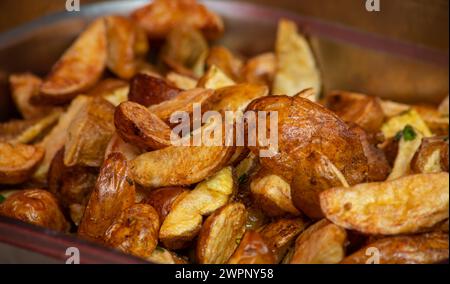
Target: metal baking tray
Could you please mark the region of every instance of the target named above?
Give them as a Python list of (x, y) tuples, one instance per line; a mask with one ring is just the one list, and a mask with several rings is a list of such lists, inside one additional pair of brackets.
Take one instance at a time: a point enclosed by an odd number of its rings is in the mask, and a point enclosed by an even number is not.
[[(357, 29), (260, 5), (231, 1), (209, 0), (204, 2), (208, 7), (223, 16), (226, 27), (226, 32), (220, 43), (245, 56), (253, 55), (274, 49), (274, 45), (277, 23), (280, 18), (288, 18), (296, 22), (302, 31), (308, 35), (322, 73), (324, 88), (324, 92), (335, 89), (342, 89), (366, 93), (403, 102), (422, 102), (434, 104), (439, 102), (448, 94), (449, 84), (449, 62), (448, 51), (437, 50), (424, 47), (378, 35), (362, 32)], [(62, 12), (46, 16), (0, 35), (0, 122), (16, 116), (17, 112), (12, 104), (7, 83), (9, 73), (29, 71), (44, 76), (62, 53), (89, 22), (96, 17), (108, 14), (126, 14), (149, 1), (115, 1), (83, 6), (80, 12)], [(67, 248), (76, 246), (79, 250), (81, 263), (138, 263), (142, 260), (69, 236), (0, 216), (0, 263), (10, 262), (19, 263), (35, 262), (52, 263), (64, 263), (68, 257), (66, 253)]]

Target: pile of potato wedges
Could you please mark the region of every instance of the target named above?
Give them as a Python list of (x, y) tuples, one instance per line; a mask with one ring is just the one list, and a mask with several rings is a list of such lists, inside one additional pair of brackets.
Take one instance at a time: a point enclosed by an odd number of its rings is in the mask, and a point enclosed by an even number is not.
[[(223, 19), (195, 0), (156, 0), (127, 16), (109, 15), (97, 19), (88, 25), (45, 76), (28, 73), (10, 74), (11, 96), (21, 116), (0, 124), (0, 215), (79, 237), (155, 263), (246, 264), (410, 264), (439, 263), (448, 260), (449, 175), (448, 96), (440, 106), (411, 104), (384, 100), (376, 96), (345, 91), (323, 92), (320, 70), (306, 36), (289, 20), (280, 20), (274, 51), (247, 58), (215, 42), (225, 31)], [(190, 120), (198, 104), (202, 112), (215, 111), (278, 112), (278, 152), (271, 157), (260, 157), (263, 144), (245, 145), (173, 145), (173, 135), (178, 123), (171, 118), (174, 112), (185, 112)], [(176, 138), (191, 140), (194, 132), (205, 133), (209, 122), (201, 121), (197, 127)]]

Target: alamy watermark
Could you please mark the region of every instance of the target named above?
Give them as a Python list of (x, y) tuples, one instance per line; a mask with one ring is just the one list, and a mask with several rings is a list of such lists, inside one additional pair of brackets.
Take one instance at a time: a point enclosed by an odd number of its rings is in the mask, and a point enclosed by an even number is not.
[(365, 7), (368, 12), (377, 12), (381, 11), (381, 5), (380, 0), (366, 0)]
[(80, 0), (66, 0), (66, 3), (65, 7), (68, 12), (79, 12), (80, 10)]

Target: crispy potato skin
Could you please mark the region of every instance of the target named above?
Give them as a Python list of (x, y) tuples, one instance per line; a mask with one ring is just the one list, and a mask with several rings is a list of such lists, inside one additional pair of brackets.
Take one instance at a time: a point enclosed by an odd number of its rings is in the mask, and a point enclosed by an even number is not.
[(90, 96), (94, 97), (96, 96), (100, 97), (104, 97), (109, 95), (115, 91), (119, 89), (124, 88), (128, 86), (128, 82), (127, 81), (115, 78), (107, 78), (100, 81), (92, 88), (87, 92), (87, 95)]
[(112, 137), (107, 146), (105, 152), (105, 160), (111, 153), (116, 152), (120, 153), (129, 161), (135, 158), (143, 152), (137, 147), (122, 140), (118, 134), (117, 135), (117, 131)]
[(343, 259), (345, 254), (344, 247), (347, 240), (347, 235), (344, 229), (336, 225), (331, 223), (328, 220), (324, 219), (307, 228), (297, 239), (295, 243), (295, 250), (290, 262), (292, 264), (333, 264), (338, 263)]
[(119, 77), (125, 79), (130, 79), (138, 70), (139, 60), (143, 60), (149, 48), (145, 32), (142, 28), (138, 26), (131, 20), (122, 16), (113, 15), (105, 18), (106, 31), (108, 47), (108, 54), (106, 63), (107, 67)]
[(126, 158), (119, 153), (113, 153), (108, 156), (103, 165), (98, 176), (94, 190), (91, 195), (80, 225), (78, 229), (78, 234), (84, 238), (99, 242), (103, 242), (105, 233), (118, 215), (125, 209), (133, 205), (135, 201), (135, 186), (129, 174), (128, 164)]
[(28, 189), (19, 191), (13, 194), (0, 204), (0, 215), (18, 219), (24, 222), (62, 232), (68, 232), (70, 228), (70, 224), (66, 220), (59, 206), (57, 199), (49, 191), (38, 189)]
[(448, 218), (449, 200), (449, 173), (439, 173), (437, 174), (420, 174), (412, 175), (385, 182), (361, 184), (349, 188), (339, 187), (326, 190), (320, 194), (320, 204), (325, 216), (334, 223), (347, 229), (355, 230), (365, 234), (388, 235), (415, 233), (432, 227), (436, 224)]
[(415, 173), (430, 173), (444, 171), (448, 172), (449, 168), (448, 160), (449, 154), (448, 156), (449, 143), (447, 137), (432, 137), (428, 138), (423, 138), (421, 145), (415, 154), (411, 162), (411, 170)]
[(160, 188), (149, 192), (143, 202), (154, 207), (159, 214), (161, 222), (162, 223), (171, 210), (173, 206), (185, 196), (190, 191), (186, 188), (180, 187), (168, 187), (164, 188)]
[(224, 32), (224, 26), (220, 17), (210, 11), (203, 5), (199, 4), (194, 0), (158, 0), (135, 11), (134, 12), (131, 17), (140, 25), (145, 29), (150, 38), (165, 38), (173, 28), (181, 26), (188, 26), (202, 31), (204, 35), (210, 39), (216, 39)]
[(238, 247), (234, 253), (228, 261), (228, 264), (276, 264), (276, 259), (272, 251), (258, 232), (252, 230), (248, 230), (244, 235), (240, 242)]
[(274, 254), (276, 259), (276, 263), (280, 263), (299, 234), (308, 226), (309, 222), (302, 218), (283, 218), (272, 222), (264, 226), (259, 232), (261, 236), (265, 241)]
[(125, 253), (134, 255), (143, 258), (149, 257), (157, 246), (158, 238), (158, 233), (160, 225), (159, 216), (155, 209), (151, 206), (146, 204), (136, 204), (123, 210), (117, 218), (113, 222), (106, 232), (105, 235), (106, 244), (112, 247), (120, 250)]
[(248, 104), (255, 99), (262, 97), (267, 96), (269, 92), (268, 88), (264, 85), (254, 84), (249, 84), (245, 83), (221, 88), (216, 90), (216, 101), (212, 107), (213, 110), (222, 111), (244, 111)]
[(20, 144), (13, 144), (0, 142), (0, 184), (19, 184), (29, 179), (37, 167), (44, 157), (44, 149), (39, 146)]
[(235, 81), (238, 81), (240, 74), (241, 69), (243, 64), (241, 60), (235, 56), (230, 50), (222, 46), (213, 46), (209, 51), (208, 57), (206, 59), (206, 63), (207, 67), (214, 65), (224, 72), (228, 77)]
[(79, 165), (93, 167), (100, 167), (103, 161), (105, 150), (114, 132), (114, 107), (111, 103), (100, 97), (94, 97), (81, 109), (72, 121), (67, 131), (67, 139), (65, 143), (64, 164), (68, 166), (72, 166)]
[(130, 101), (138, 103), (147, 107), (153, 105), (161, 103), (165, 101), (173, 99), (179, 95), (182, 90), (168, 83), (166, 80), (152, 76), (143, 73), (139, 73), (132, 78), (130, 82), (130, 91), (128, 96)]
[[(367, 180), (368, 164), (360, 140), (340, 118), (330, 111), (319, 105), (299, 96), (290, 97), (286, 96), (269, 96), (257, 99), (251, 102), (246, 110), (259, 111), (278, 111), (278, 154), (269, 158), (264, 156), (260, 160), (262, 165), (274, 173), (285, 177), (287, 181), (291, 182), (295, 168), (299, 164), (307, 165), (309, 155), (315, 150), (328, 157), (333, 164), (339, 169), (350, 184), (356, 184)], [(257, 143), (256, 147), (249, 147), (254, 154), (258, 155), (260, 148)]]
[(449, 256), (449, 243), (448, 234), (440, 232), (435, 232), (433, 233), (429, 233), (416, 235), (396, 236), (384, 238), (381, 239), (369, 244), (342, 260), (341, 264), (360, 264), (373, 263), (374, 259), (371, 254), (367, 255), (366, 252), (371, 248), (376, 248), (380, 252), (379, 259), (379, 264), (429, 264), (438, 263), (447, 260)]
[(264, 84), (268, 86), (272, 86), (273, 81), (275, 73), (276, 65), (276, 59), (274, 53), (265, 53), (254, 57), (248, 60), (243, 67), (241, 71), (241, 77), (243, 81), (250, 83), (260, 84)]
[(385, 117), (379, 98), (362, 94), (340, 91), (334, 91), (326, 97), (326, 107), (334, 112), (342, 119), (347, 122), (351, 122), (355, 123), (369, 133), (375, 133), (379, 131), (384, 121)]
[(137, 103), (128, 101), (120, 104), (116, 109), (114, 115), (114, 122), (117, 134), (125, 141), (145, 150), (152, 150), (164, 148), (171, 145), (171, 128), (157, 116), (151, 112), (145, 107)]
[(247, 213), (245, 207), (242, 203), (231, 203), (217, 210), (211, 215), (206, 220), (202, 226), (198, 239), (196, 249), (198, 262), (202, 264), (225, 264), (238, 246), (237, 240), (240, 240), (245, 232), (245, 224), (247, 217)]
[(107, 46), (106, 33), (104, 19), (100, 18), (89, 25), (86, 29), (63, 55), (53, 67), (50, 73), (41, 86), (40, 90), (40, 94), (31, 98), (32, 103), (41, 104), (63, 104), (68, 102), (81, 92), (85, 91), (95, 85), (105, 69), (107, 54)]

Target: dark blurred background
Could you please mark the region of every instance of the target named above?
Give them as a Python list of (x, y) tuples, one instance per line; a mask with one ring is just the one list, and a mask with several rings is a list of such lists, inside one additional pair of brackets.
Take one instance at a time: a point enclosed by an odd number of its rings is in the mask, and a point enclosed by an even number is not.
[[(239, 0), (242, 1), (251, 2), (283, 8), (303, 14), (341, 23), (363, 30), (381, 34), (426, 46), (448, 51), (449, 43), (449, 0), (380, 0), (382, 11), (369, 13), (365, 9), (365, 0)], [(0, 0), (0, 32), (21, 24), (43, 15), (56, 11), (64, 9), (66, 0)], [(108, 0), (81, 0), (81, 10), (83, 5)]]

